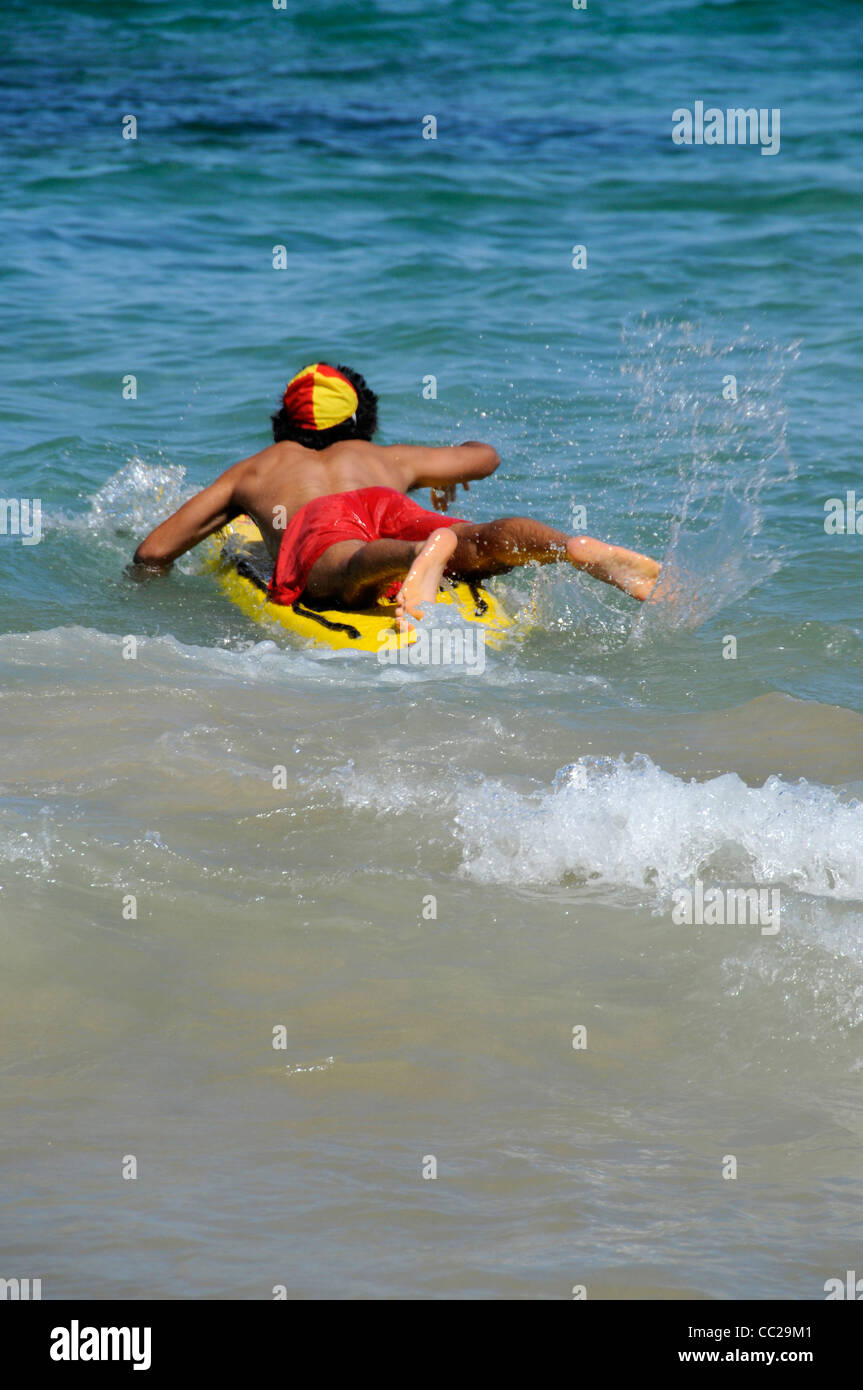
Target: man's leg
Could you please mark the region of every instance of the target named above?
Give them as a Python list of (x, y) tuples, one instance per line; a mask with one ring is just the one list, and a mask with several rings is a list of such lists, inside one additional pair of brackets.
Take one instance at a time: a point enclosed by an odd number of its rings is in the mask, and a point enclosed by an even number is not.
[(313, 565), (307, 577), (304, 594), (315, 599), (333, 598), (355, 607), (361, 607), (373, 604), (384, 585), (404, 576), (415, 558), (417, 549), (416, 543), (392, 539), (384, 539), (365, 543), (357, 539), (338, 542), (329, 547)]
[(457, 546), (449, 564), (450, 572), (466, 578), (475, 579), (502, 573), (515, 567), (533, 562), (543, 564), (565, 561), (643, 601), (649, 596), (658, 578), (661, 565), (652, 558), (622, 547), (612, 546), (590, 537), (571, 537), (544, 524), (526, 518), (510, 517), (486, 523), (458, 523), (451, 529), (457, 538)]
[(435, 601), (443, 573), (457, 545), (452, 528), (439, 528), (423, 541), (405, 541), (394, 539), (383, 539), (365, 543), (358, 541), (339, 542), (329, 547), (310, 570), (304, 593), (315, 599), (334, 598), (352, 607), (360, 608), (372, 605), (384, 587), (398, 579), (404, 579), (396, 602), (399, 627), (407, 628), (406, 611), (421, 618), (420, 603)]
[(405, 612), (421, 617), (420, 602), (433, 602), (445, 568), (466, 579), (489, 577), (532, 562), (544, 564), (565, 561), (643, 601), (650, 595), (660, 572), (659, 563), (649, 557), (587, 537), (571, 537), (540, 522), (524, 518), (505, 518), (486, 523), (460, 523), (434, 531), (425, 541), (410, 542), (392, 539), (338, 542), (326, 550), (309, 572), (305, 591), (311, 598), (334, 598), (353, 607), (365, 607), (375, 602), (383, 587), (399, 578), (405, 578), (397, 599), (397, 619), (406, 626)]

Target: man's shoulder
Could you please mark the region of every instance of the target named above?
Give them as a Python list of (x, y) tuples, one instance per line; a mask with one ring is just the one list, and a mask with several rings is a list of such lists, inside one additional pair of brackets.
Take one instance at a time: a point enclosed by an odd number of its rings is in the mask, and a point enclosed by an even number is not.
[(304, 457), (314, 457), (314, 452), (290, 441), (280, 441), (271, 444), (242, 461), (239, 467), (249, 473), (260, 473), (295, 462)]
[(312, 456), (330, 468), (343, 469), (378, 470), (382, 468), (392, 469), (398, 465), (398, 457), (397, 446), (382, 445), (372, 441), (357, 439), (347, 439), (333, 444)]
[(361, 457), (371, 457), (386, 453), (388, 447), (366, 439), (345, 439), (331, 444), (316, 456), (321, 457), (326, 456), (337, 458), (352, 456)]

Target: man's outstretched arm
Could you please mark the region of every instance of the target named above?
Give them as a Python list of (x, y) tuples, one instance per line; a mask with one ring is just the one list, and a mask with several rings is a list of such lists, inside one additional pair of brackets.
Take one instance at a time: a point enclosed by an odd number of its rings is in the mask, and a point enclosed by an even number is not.
[(449, 502), (453, 501), (459, 483), (468, 491), (470, 482), (489, 477), (499, 465), (500, 458), (493, 446), (475, 441), (467, 441), (459, 445), (439, 448), (404, 445), (388, 446), (385, 451), (402, 472), (406, 489), (431, 488), (431, 501), (436, 510), (446, 511)]
[(384, 452), (400, 467), (410, 488), (442, 488), (481, 479), (490, 476), (501, 462), (497, 451), (490, 445), (474, 441), (470, 441), (455, 446), (438, 448), (406, 445), (388, 445)]
[(238, 515), (243, 509), (234, 502), (236, 471), (242, 465), (235, 465), (213, 483), (190, 499), (171, 516), (152, 531), (138, 547), (133, 558), (133, 565), (138, 571), (163, 572), (169, 569), (174, 560)]

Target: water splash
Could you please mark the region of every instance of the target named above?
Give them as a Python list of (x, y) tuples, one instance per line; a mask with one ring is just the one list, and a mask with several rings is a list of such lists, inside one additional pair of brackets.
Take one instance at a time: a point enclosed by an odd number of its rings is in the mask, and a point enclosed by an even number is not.
[(640, 611), (630, 634), (630, 640), (637, 643), (673, 630), (694, 630), (721, 610), (744, 596), (781, 566), (777, 556), (757, 552), (754, 541), (761, 527), (755, 505), (737, 498), (729, 488), (721, 498), (721, 509), (715, 521), (703, 529), (689, 531), (681, 520), (674, 521), (659, 581), (650, 598)]
[(185, 470), (181, 465), (148, 463), (136, 454), (104, 483), (93, 497), (85, 522), (88, 531), (103, 535), (136, 535), (153, 528), (179, 508), (195, 491), (185, 484)]
[(777, 546), (760, 549), (765, 494), (777, 495), (793, 480), (796, 470), (787, 445), (786, 375), (799, 353), (799, 343), (784, 345), (756, 340), (746, 326), (735, 339), (720, 345), (697, 324), (652, 319), (643, 314), (625, 325), (621, 338), (626, 357), (622, 369), (633, 397), (630, 422), (620, 436), (621, 452), (628, 457), (630, 506), (636, 515), (657, 517), (671, 508), (670, 537), (663, 557), (663, 578), (632, 631), (636, 642), (658, 631), (695, 628), (759, 584), (782, 565)]

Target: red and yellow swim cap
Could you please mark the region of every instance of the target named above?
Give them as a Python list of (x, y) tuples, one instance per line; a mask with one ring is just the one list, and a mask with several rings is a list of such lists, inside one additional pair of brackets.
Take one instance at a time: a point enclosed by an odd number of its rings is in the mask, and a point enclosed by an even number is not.
[(284, 393), (283, 402), (294, 422), (302, 428), (312, 430), (326, 430), (342, 423), (357, 412), (358, 396), (353, 384), (341, 373), (326, 363), (316, 363), (305, 367), (289, 382)]

